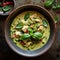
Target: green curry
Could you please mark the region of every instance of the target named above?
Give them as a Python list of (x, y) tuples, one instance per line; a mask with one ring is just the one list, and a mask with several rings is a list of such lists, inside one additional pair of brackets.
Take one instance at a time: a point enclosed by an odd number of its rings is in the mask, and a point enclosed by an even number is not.
[(50, 33), (50, 27), (48, 22), (46, 18), (41, 14), (35, 11), (26, 11), (24, 12), (23, 12), (16, 17), (14, 19), (12, 23), (11, 24), (10, 31), (10, 35), (14, 43), (19, 47), (24, 50), (30, 50), (31, 51), (36, 50), (42, 47), (46, 44), (49, 39)]

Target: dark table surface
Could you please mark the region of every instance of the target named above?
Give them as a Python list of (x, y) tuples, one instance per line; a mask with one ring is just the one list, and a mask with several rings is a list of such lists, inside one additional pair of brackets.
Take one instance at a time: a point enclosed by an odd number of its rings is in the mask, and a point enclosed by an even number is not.
[[(27, 58), (27, 57), (24, 57), (17, 54), (9, 48), (9, 46), (7, 44), (5, 40), (5, 37), (4, 37), (4, 26), (5, 26), (5, 21), (6, 21), (7, 16), (0, 16), (0, 60), (20, 60), (21, 59), (21, 60), (26, 60), (26, 59), (29, 59), (29, 60), (40, 60), (41, 59), (41, 60), (60, 60), (60, 20), (58, 21), (58, 23), (56, 24), (56, 27), (57, 27), (57, 35), (56, 35), (56, 38), (54, 43), (51, 48), (44, 54), (42, 55), (37, 57), (34, 57), (34, 58)], [(42, 1), (39, 0), (14, 0), (15, 3), (15, 6), (14, 7), (16, 8), (16, 7), (24, 4), (27, 4), (27, 3), (30, 4), (31, 3), (31, 4), (37, 4), (43, 6), (43, 3), (45, 0), (42, 0)], [(49, 10), (50, 12), (53, 16), (56, 15), (56, 13), (50, 10)], [(60, 14), (57, 14), (59, 18), (60, 17)], [(44, 1), (42, 2), (42, 1)], [(53, 12), (53, 13), (52, 12)], [(59, 19), (60, 19), (60, 18)]]

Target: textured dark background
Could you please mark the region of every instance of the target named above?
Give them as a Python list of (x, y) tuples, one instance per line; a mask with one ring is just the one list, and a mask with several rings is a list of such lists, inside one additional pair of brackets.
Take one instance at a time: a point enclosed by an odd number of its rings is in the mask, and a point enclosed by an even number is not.
[[(57, 15), (59, 18), (59, 20), (57, 24), (56, 25), (57, 29), (57, 33), (55, 41), (51, 48), (44, 54), (40, 56), (33, 58), (29, 58), (21, 56), (12, 51), (7, 44), (4, 37), (4, 27), (7, 16), (0, 16), (0, 60), (21, 60), (19, 59), (24, 60), (29, 60), (27, 59), (32, 60), (60, 60), (60, 14), (56, 14), (54, 11), (50, 10), (49, 11), (53, 16)], [(44, 4), (45, 0), (14, 0), (15, 5), (14, 8), (15, 8), (24, 4), (36, 4), (44, 7)], [(58, 3), (60, 3), (60, 1), (58, 0)]]

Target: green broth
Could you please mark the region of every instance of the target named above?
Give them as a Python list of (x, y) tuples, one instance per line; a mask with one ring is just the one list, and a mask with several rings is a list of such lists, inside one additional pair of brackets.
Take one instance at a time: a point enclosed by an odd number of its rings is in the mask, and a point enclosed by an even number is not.
[(11, 30), (10, 35), (14, 43), (19, 47), (24, 50), (29, 50), (33, 51), (38, 49), (42, 47), (48, 42), (50, 34), (50, 27), (48, 22), (46, 18), (41, 14), (35, 11), (27, 11), (23, 12), (14, 18), (13, 22), (11, 23), (10, 32)]

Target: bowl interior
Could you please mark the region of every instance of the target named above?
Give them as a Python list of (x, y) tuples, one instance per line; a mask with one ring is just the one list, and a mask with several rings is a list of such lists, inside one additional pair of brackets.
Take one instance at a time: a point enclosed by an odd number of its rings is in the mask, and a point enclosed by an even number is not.
[[(5, 37), (8, 44), (13, 50), (19, 54), (23, 55), (24, 56), (31, 57), (40, 55), (47, 51), (51, 46), (54, 40), (55, 34), (55, 25), (52, 17), (47, 10), (42, 7), (33, 5), (25, 5), (21, 7), (19, 7), (11, 13), (8, 17), (6, 21), (5, 28)], [(11, 23), (16, 16), (24, 11), (28, 11), (29, 10), (33, 10), (38, 12), (45, 16), (45, 17), (48, 21), (49, 22), (51, 31), (50, 32), (50, 37), (47, 43), (45, 44), (47, 45), (45, 45), (41, 48), (37, 50), (33, 51), (27, 51), (23, 50), (16, 46), (12, 40), (11, 41), (10, 34), (10, 29), (9, 31)]]

